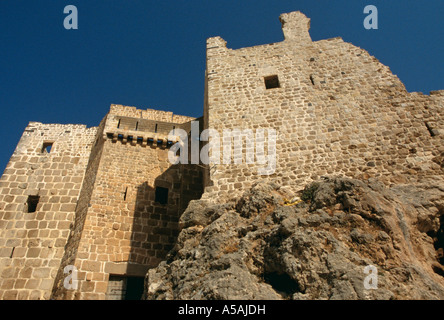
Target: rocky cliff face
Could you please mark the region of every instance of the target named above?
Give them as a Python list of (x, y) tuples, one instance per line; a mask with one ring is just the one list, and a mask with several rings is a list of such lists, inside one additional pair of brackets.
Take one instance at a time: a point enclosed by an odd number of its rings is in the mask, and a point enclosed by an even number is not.
[(147, 273), (145, 299), (444, 299), (444, 265), (443, 253), (444, 181), (434, 179), (421, 184), (399, 185), (389, 188), (376, 180), (357, 180), (345, 178), (331, 178), (309, 184), (299, 195), (303, 201), (290, 203), (285, 198), (291, 196), (275, 185), (258, 183), (241, 197), (230, 202), (216, 205), (201, 200), (192, 201), (180, 221), (182, 228), (175, 247), (169, 254), (167, 260)]

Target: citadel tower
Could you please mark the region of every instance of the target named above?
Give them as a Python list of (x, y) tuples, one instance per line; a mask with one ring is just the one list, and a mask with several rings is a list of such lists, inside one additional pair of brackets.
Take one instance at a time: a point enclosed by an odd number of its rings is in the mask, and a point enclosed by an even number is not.
[[(200, 198), (203, 190), (201, 167), (190, 165), (171, 165), (167, 155), (169, 147), (174, 141), (167, 141), (168, 133), (175, 128), (189, 131), (192, 118), (154, 110), (144, 110), (112, 104), (110, 110), (97, 129), (76, 125), (47, 125), (31, 122), (26, 129), (2, 177), (1, 228), (1, 265), (0, 299), (112, 299), (133, 298), (141, 294), (144, 275), (149, 268), (157, 265), (172, 247), (178, 232), (178, 218), (190, 200)], [(64, 282), (72, 270), (72, 265), (77, 270), (78, 290), (66, 290)]]
[[(149, 268), (156, 266), (173, 246), (179, 230), (178, 220), (190, 201), (201, 198), (222, 202), (234, 195), (239, 195), (259, 180), (270, 180), (290, 190), (301, 190), (308, 182), (326, 175), (342, 175), (358, 178), (376, 177), (388, 184), (408, 181), (424, 175), (442, 174), (444, 147), (444, 91), (436, 91), (428, 95), (407, 92), (400, 80), (385, 66), (365, 51), (337, 38), (312, 42), (309, 33), (310, 20), (300, 12), (291, 12), (280, 16), (285, 41), (234, 50), (228, 48), (226, 41), (219, 37), (207, 39), (207, 62), (203, 118), (198, 119), (155, 110), (113, 105), (98, 127), (90, 128), (80, 125), (29, 123), (0, 180), (0, 299), (121, 299), (139, 296), (143, 287), (143, 278)], [(172, 165), (168, 160), (168, 150), (175, 141), (168, 140), (168, 133), (174, 129), (191, 130), (191, 121), (199, 121), (201, 129), (211, 128), (221, 133), (225, 130), (271, 128), (277, 131), (276, 168), (272, 175), (258, 175), (258, 164), (184, 164)], [(78, 289), (67, 289), (64, 285), (69, 265), (77, 269)]]

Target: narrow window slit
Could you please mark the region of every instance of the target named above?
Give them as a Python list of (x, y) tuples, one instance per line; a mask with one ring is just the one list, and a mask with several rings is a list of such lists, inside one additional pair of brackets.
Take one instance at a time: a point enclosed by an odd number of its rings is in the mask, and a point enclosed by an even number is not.
[(315, 86), (315, 83), (313, 75), (310, 75), (310, 80), (313, 86), (314, 84)]
[(126, 187), (125, 190), (123, 200), (126, 201), (127, 195), (127, 191), (128, 187)]
[(117, 125), (117, 128), (120, 128), (121, 120), (120, 118)]

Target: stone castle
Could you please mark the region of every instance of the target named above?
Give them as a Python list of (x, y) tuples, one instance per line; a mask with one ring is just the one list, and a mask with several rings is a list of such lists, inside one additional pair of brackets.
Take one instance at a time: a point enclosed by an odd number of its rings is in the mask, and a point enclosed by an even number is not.
[[(83, 125), (46, 124), (29, 122), (0, 180), (0, 299), (137, 299), (142, 295), (144, 274), (165, 258), (168, 251), (173, 247), (180, 229), (179, 218), (191, 200), (203, 198), (221, 202), (233, 196), (237, 196), (260, 180), (272, 181), (291, 191), (300, 190), (308, 183), (323, 176), (339, 175), (364, 179), (375, 177), (388, 185), (405, 182), (427, 176), (442, 175), (444, 148), (444, 90), (432, 92), (428, 95), (407, 92), (403, 84), (389, 69), (364, 50), (336, 38), (312, 42), (309, 32), (310, 20), (299, 11), (280, 15), (285, 40), (281, 42), (234, 50), (228, 48), (221, 37), (207, 39), (207, 60), (203, 117), (198, 119), (155, 110), (113, 105), (98, 127), (88, 128)], [(180, 128), (190, 134), (193, 121), (198, 121), (200, 130), (211, 128), (221, 132), (228, 129), (247, 128), (251, 129), (270, 128), (276, 130), (276, 168), (271, 175), (260, 175), (257, 171), (259, 164), (243, 162), (232, 164), (170, 164), (167, 152), (176, 141), (169, 139), (168, 133)], [(75, 274), (76, 282), (67, 282)]]

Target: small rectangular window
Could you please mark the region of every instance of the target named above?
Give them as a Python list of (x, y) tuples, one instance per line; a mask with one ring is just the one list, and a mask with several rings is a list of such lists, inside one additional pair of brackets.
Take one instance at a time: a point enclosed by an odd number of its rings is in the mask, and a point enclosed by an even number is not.
[(45, 153), (49, 154), (51, 151), (53, 144), (53, 142), (44, 142), (41, 150), (41, 153)]
[(158, 124), (155, 124), (155, 133), (157, 133), (158, 128)]
[(27, 201), (27, 212), (30, 213), (36, 212), (38, 203), (40, 197), (36, 195), (29, 195)]
[(264, 77), (264, 78), (266, 89), (279, 88), (280, 86), (277, 74), (272, 76)]
[(121, 119), (118, 120), (117, 128), (120, 128)]
[(166, 188), (160, 187), (156, 187), (155, 192), (155, 202), (165, 205), (168, 201), (168, 189)]

